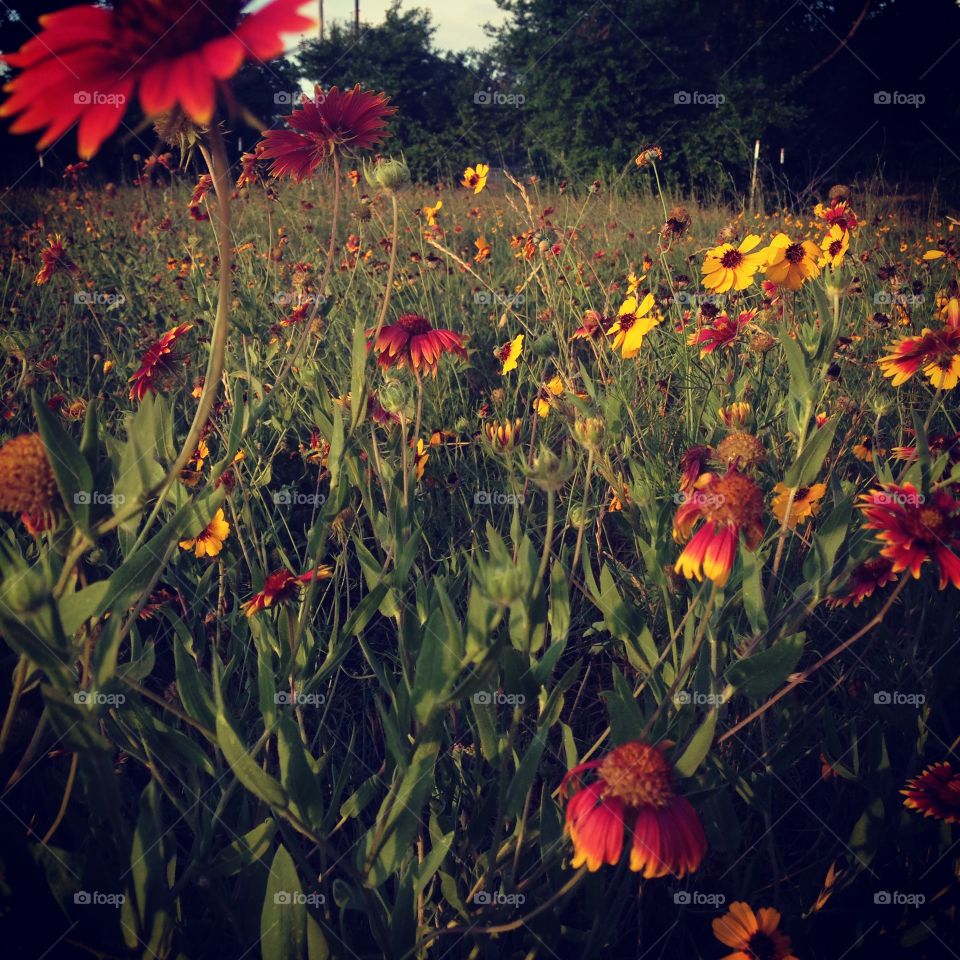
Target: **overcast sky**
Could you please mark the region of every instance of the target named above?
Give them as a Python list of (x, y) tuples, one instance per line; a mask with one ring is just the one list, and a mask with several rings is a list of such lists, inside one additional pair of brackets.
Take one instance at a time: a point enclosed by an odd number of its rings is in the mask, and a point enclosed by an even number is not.
[[(436, 29), (435, 42), (442, 49), (461, 50), (471, 47), (485, 47), (489, 42), (482, 29), (485, 23), (501, 24), (505, 19), (505, 13), (497, 7), (494, 0), (411, 0), (403, 0), (402, 9), (421, 8), (431, 12)], [(333, 20), (353, 19), (354, 0), (324, 0), (324, 15), (328, 23)], [(361, 21), (375, 23), (383, 20), (385, 10), (391, 5), (390, 0), (360, 0)], [(319, 3), (313, 3), (313, 15), (317, 15)], [(305, 3), (303, 9), (306, 13), (310, 5)]]

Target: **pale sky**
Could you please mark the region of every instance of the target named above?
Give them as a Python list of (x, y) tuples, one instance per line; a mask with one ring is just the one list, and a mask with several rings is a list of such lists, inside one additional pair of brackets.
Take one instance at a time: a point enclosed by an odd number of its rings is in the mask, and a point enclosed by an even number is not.
[[(468, 47), (486, 47), (489, 42), (482, 28), (485, 23), (502, 24), (506, 18), (505, 12), (499, 9), (493, 0), (403, 0), (402, 9), (422, 8), (431, 12), (436, 30), (433, 41), (443, 50), (462, 50)], [(326, 21), (352, 19), (354, 12), (354, 0), (324, 0), (324, 14)], [(360, 0), (360, 13), (362, 22), (376, 23), (382, 21), (386, 10), (391, 5), (389, 0)], [(312, 12), (315, 17), (320, 6), (315, 3), (312, 7)], [(302, 9), (306, 13), (312, 6), (306, 2)]]

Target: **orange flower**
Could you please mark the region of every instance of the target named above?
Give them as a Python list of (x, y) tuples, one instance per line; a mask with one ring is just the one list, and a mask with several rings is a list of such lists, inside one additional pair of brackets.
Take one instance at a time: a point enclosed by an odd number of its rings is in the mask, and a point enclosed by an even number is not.
[[(428, 319), (417, 314), (404, 314), (399, 317), (394, 325), (384, 326), (372, 347), (378, 355), (378, 365), (383, 369), (406, 367), (417, 372), (421, 370), (436, 376), (439, 357), (445, 353), (451, 353), (465, 360), (467, 356), (462, 335), (446, 329), (433, 328)], [(367, 330), (368, 337), (375, 331)]]
[(901, 792), (906, 798), (903, 806), (921, 813), (926, 817), (931, 817), (950, 824), (960, 823), (960, 772), (955, 772), (949, 762), (943, 761), (928, 767), (919, 775), (909, 781)]
[(41, 17), (41, 31), (4, 60), (22, 72), (4, 88), (11, 94), (0, 108), (0, 116), (20, 115), (10, 129), (16, 133), (45, 130), (37, 149), (46, 149), (79, 120), (78, 149), (81, 157), (88, 160), (119, 125), (136, 90), (143, 113), (152, 117), (178, 108), (197, 124), (208, 125), (213, 118), (219, 84), (233, 76), (246, 60), (268, 61), (284, 51), (283, 35), (308, 30), (315, 22), (297, 12), (303, 0), (274, 0), (248, 16), (241, 15), (242, 4), (229, 0), (208, 0), (200, 5), (191, 0), (126, 0), (113, 6), (75, 5)]
[(172, 355), (177, 339), (193, 327), (192, 323), (185, 323), (172, 328), (144, 353), (140, 368), (128, 379), (132, 385), (130, 389), (130, 399), (141, 402), (146, 393), (157, 389), (157, 381), (161, 376), (172, 374), (176, 365), (176, 358)]
[(759, 909), (756, 914), (746, 902), (733, 902), (727, 914), (712, 921), (714, 936), (724, 945), (734, 948), (735, 952), (727, 955), (723, 960), (798, 960), (791, 952), (791, 943), (787, 936), (778, 931), (781, 916), (778, 910), (768, 907)]
[(475, 263), (480, 263), (490, 258), (492, 249), (490, 245), (484, 237), (479, 237), (474, 242), (477, 252), (474, 258)]
[(272, 572), (265, 578), (263, 589), (241, 606), (248, 618), (262, 610), (294, 601), (299, 597), (301, 586), (315, 578), (319, 580), (329, 579), (334, 573), (329, 565), (321, 565), (316, 571), (312, 570), (298, 576), (293, 575), (289, 570), (283, 569)]
[[(699, 818), (688, 800), (674, 791), (672, 769), (661, 747), (632, 740), (616, 748), (601, 759), (577, 765), (564, 776), (562, 791), (572, 782), (579, 789), (567, 800), (565, 829), (574, 846), (573, 868), (586, 864), (589, 872), (596, 872), (603, 864), (616, 865), (620, 861), (627, 837), (630, 848), (630, 869), (649, 879), (671, 874), (679, 878), (698, 869), (706, 853), (707, 843)], [(581, 786), (581, 775), (588, 770), (595, 770), (598, 778), (587, 786)]]
[(341, 90), (334, 86), (324, 92), (317, 84), (313, 100), (304, 96), (302, 105), (285, 118), (290, 130), (269, 130), (264, 132), (264, 140), (257, 146), (263, 159), (272, 161), (269, 172), (275, 178), (289, 176), (296, 182), (303, 182), (336, 153), (369, 149), (387, 137), (386, 119), (396, 111), (385, 94), (363, 91), (358, 84), (351, 90)]
[(866, 520), (866, 528), (877, 532), (877, 539), (884, 545), (880, 553), (892, 561), (891, 571), (895, 574), (908, 570), (914, 578), (919, 578), (923, 563), (931, 562), (938, 569), (941, 591), (949, 581), (960, 590), (960, 503), (943, 489), (926, 496), (910, 483), (899, 485), (887, 482), (861, 496), (858, 505)]
[[(709, 474), (685, 498), (674, 517), (674, 536), (676, 540), (689, 540), (675, 565), (675, 572), (683, 574), (687, 578), (702, 581), (704, 574), (719, 587), (727, 582), (734, 563), (741, 532), (749, 550), (756, 548), (764, 532), (764, 505), (762, 492), (753, 480), (731, 467), (722, 475)], [(703, 521), (696, 533), (690, 538), (694, 526), (699, 519)]]
[(837, 227), (845, 233), (851, 233), (855, 231), (859, 224), (857, 216), (850, 207), (847, 201), (836, 199), (827, 206), (821, 203), (817, 204), (814, 211), (815, 215), (822, 220), (830, 228)]
[(47, 284), (57, 270), (63, 270), (72, 275), (78, 273), (78, 267), (65, 256), (61, 235), (56, 234), (48, 238), (48, 247), (41, 252), (42, 266), (35, 278), (35, 284), (39, 286)]
[(877, 361), (885, 377), (891, 377), (893, 386), (899, 386), (907, 381), (920, 369), (931, 384), (938, 389), (953, 389), (960, 380), (960, 328), (951, 325), (935, 332), (925, 327), (919, 336), (906, 337), (893, 346), (888, 354)]

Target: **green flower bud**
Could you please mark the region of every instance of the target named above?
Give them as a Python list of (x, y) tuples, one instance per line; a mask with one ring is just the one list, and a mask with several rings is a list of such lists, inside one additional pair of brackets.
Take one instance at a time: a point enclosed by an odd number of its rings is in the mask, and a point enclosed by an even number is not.
[(370, 186), (392, 193), (398, 192), (411, 182), (410, 170), (403, 159), (398, 160), (391, 158), (380, 160), (372, 167), (364, 166), (364, 176)]

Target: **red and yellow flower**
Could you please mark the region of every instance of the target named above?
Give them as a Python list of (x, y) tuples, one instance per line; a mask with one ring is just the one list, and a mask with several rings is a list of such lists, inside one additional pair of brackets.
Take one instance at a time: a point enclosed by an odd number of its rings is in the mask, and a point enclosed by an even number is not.
[(501, 362), (501, 375), (505, 375), (517, 368), (519, 359), (523, 352), (524, 338), (524, 334), (520, 334), (494, 351), (494, 356)]
[(960, 771), (955, 771), (949, 762), (942, 761), (928, 767), (920, 774), (909, 781), (901, 792), (905, 797), (904, 806), (920, 813), (925, 817), (937, 819), (949, 824), (960, 823)]
[(262, 590), (257, 593), (241, 606), (248, 618), (263, 610), (289, 603), (298, 599), (302, 585), (314, 579), (325, 580), (332, 578), (333, 570), (329, 565), (322, 564), (316, 570), (312, 570), (300, 575), (295, 575), (287, 569), (282, 569), (272, 572), (265, 578)]
[(725, 312), (717, 315), (710, 324), (702, 327), (697, 331), (689, 335), (687, 343), (691, 346), (700, 346), (701, 357), (713, 352), (719, 348), (731, 346), (739, 334), (753, 319), (756, 314), (756, 310), (747, 310), (739, 313), (736, 318), (730, 318)]
[(175, 371), (177, 361), (174, 351), (177, 340), (193, 327), (192, 323), (183, 323), (168, 331), (154, 344), (147, 350), (142, 359), (140, 368), (128, 379), (131, 384), (129, 393), (130, 399), (141, 402), (146, 393), (157, 389), (158, 382), (162, 377), (171, 376)]
[[(675, 571), (690, 579), (702, 580), (704, 575), (718, 586), (725, 586), (733, 567), (741, 534), (748, 549), (755, 550), (764, 534), (764, 503), (762, 491), (751, 478), (730, 467), (724, 475), (705, 474), (685, 496), (674, 517), (674, 539), (688, 542), (675, 565)], [(698, 521), (702, 521), (694, 534), (693, 530)]]
[(960, 502), (943, 488), (925, 496), (912, 484), (885, 483), (861, 496), (858, 505), (866, 521), (866, 528), (876, 532), (878, 540), (884, 545), (880, 553), (892, 561), (891, 571), (895, 574), (908, 570), (913, 578), (919, 578), (924, 563), (931, 563), (939, 574), (939, 586), (942, 591), (949, 581), (960, 590)]
[(48, 245), (41, 253), (41, 259), (42, 265), (35, 278), (35, 284), (39, 286), (47, 284), (56, 272), (61, 270), (72, 275), (78, 273), (78, 268), (65, 254), (61, 234), (56, 234), (48, 238)]
[[(383, 327), (372, 346), (378, 357), (378, 364), (382, 369), (407, 368), (418, 373), (422, 371), (436, 376), (439, 358), (446, 353), (452, 354), (462, 359), (467, 359), (464, 336), (447, 329), (433, 327), (428, 318), (413, 313), (400, 316), (394, 324)], [(376, 331), (368, 330), (366, 335), (370, 336)]]
[(41, 30), (15, 53), (4, 55), (7, 64), (22, 71), (4, 88), (10, 95), (0, 108), (0, 116), (18, 116), (10, 129), (16, 133), (44, 130), (37, 149), (45, 150), (78, 121), (78, 151), (87, 160), (118, 127), (136, 91), (143, 114), (152, 117), (178, 108), (198, 125), (208, 125), (213, 118), (219, 87), (248, 60), (267, 61), (284, 52), (284, 35), (307, 31), (315, 21), (298, 13), (303, 0), (274, 0), (251, 14), (241, 15), (243, 4), (230, 0), (208, 0), (200, 5), (190, 0), (126, 0), (111, 7), (96, 5), (75, 5), (40, 17)]
[(396, 108), (389, 106), (389, 98), (384, 94), (362, 90), (358, 83), (354, 88), (341, 90), (336, 85), (325, 91), (316, 85), (313, 99), (304, 97), (301, 107), (285, 118), (290, 130), (264, 130), (264, 139), (257, 147), (262, 159), (272, 161), (269, 172), (275, 178), (290, 176), (296, 183), (306, 179), (335, 154), (368, 150), (388, 136), (386, 128), (387, 118), (396, 112)]
[(885, 377), (891, 378), (893, 386), (900, 386), (911, 378), (920, 369), (932, 386), (938, 389), (953, 389), (960, 380), (960, 328), (950, 325), (936, 331), (924, 328), (919, 336), (906, 337), (891, 347), (888, 354), (877, 361)]
[[(669, 875), (681, 877), (698, 869), (706, 853), (707, 843), (698, 815), (687, 799), (675, 792), (672, 769), (663, 752), (663, 747), (632, 740), (616, 748), (599, 760), (579, 764), (565, 775), (562, 786), (564, 793), (571, 784), (579, 789), (567, 800), (565, 830), (574, 847), (573, 868), (585, 865), (590, 872), (595, 872), (603, 865), (618, 865), (626, 846), (630, 849), (629, 868), (649, 879)], [(596, 770), (597, 778), (586, 786), (582, 786), (582, 775), (589, 770)]]
[(877, 590), (898, 579), (892, 568), (892, 562), (889, 558), (881, 556), (869, 559), (857, 566), (851, 574), (843, 593), (827, 598), (826, 602), (829, 607), (844, 607), (850, 605), (857, 607), (866, 599), (872, 596)]

